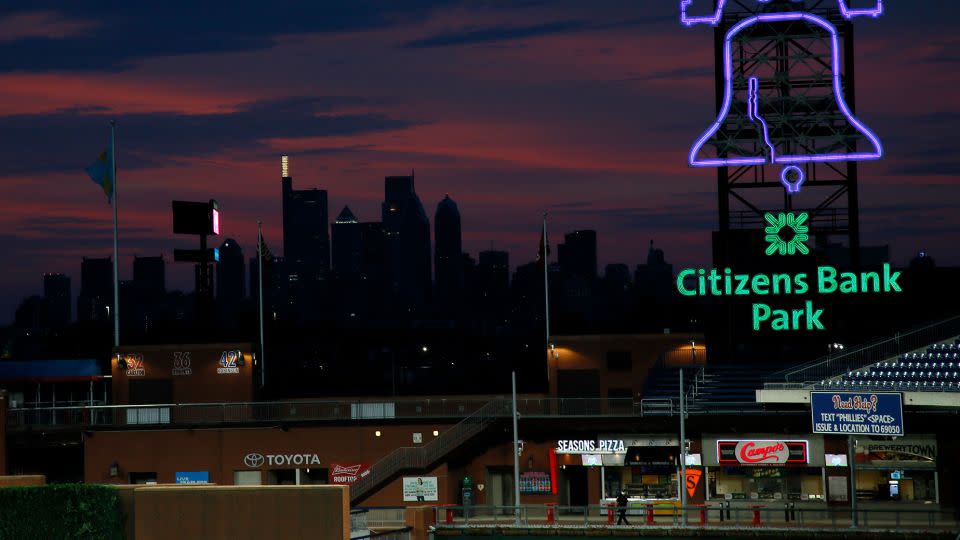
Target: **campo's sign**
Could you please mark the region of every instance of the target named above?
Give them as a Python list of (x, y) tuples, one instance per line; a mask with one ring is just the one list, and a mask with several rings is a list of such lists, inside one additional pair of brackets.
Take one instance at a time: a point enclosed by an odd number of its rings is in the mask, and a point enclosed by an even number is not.
[(902, 405), (902, 393), (858, 393), (836, 392), (811, 392), (810, 398), (813, 427), (813, 433), (838, 434), (857, 434), (895, 436), (904, 436)]
[[(899, 281), (902, 272), (892, 270), (889, 263), (883, 263), (881, 271), (853, 272), (840, 271), (832, 266), (818, 266), (815, 272), (741, 274), (729, 269), (684, 269), (677, 274), (676, 284), (678, 292), (684, 296), (798, 296), (812, 294), (902, 293)], [(767, 244), (766, 255), (805, 255), (811, 252), (805, 243), (808, 238), (807, 214), (782, 213), (776, 214), (766, 213), (765, 218), (768, 224), (764, 230)], [(815, 307), (813, 300), (806, 300), (802, 309), (787, 309), (775, 308), (764, 302), (755, 302), (751, 309), (753, 331), (759, 331), (764, 325), (775, 331), (804, 330), (825, 330), (821, 318), (825, 310)]]
[(722, 464), (768, 465), (808, 464), (808, 442), (804, 440), (717, 440), (717, 447), (718, 462)]

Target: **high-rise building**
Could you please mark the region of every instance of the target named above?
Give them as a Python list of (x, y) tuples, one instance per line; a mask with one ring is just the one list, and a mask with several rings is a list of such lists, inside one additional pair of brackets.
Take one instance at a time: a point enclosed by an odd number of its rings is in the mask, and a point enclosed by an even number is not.
[(88, 258), (84, 257), (81, 266), (81, 287), (77, 302), (77, 320), (86, 322), (93, 321), (104, 321), (111, 320), (110, 311), (113, 307), (113, 271), (111, 258)]
[(569, 276), (590, 280), (597, 277), (597, 238), (596, 231), (590, 230), (580, 230), (566, 234), (563, 243), (558, 246), (558, 261), (562, 272)]
[(71, 299), (70, 284), (70, 280), (68, 276), (57, 273), (46, 273), (43, 277), (44, 298), (48, 305), (48, 317), (50, 325), (55, 328), (61, 328), (68, 325), (71, 321), (72, 304)]
[(145, 257), (135, 256), (133, 263), (133, 286), (136, 294), (141, 298), (154, 298), (162, 296), (166, 293), (165, 284), (165, 262), (162, 256), (149, 256)]
[(651, 239), (646, 264), (638, 265), (635, 274), (635, 286), (638, 294), (647, 297), (669, 297), (674, 293), (673, 280), (673, 266), (666, 262), (663, 250), (655, 248)]
[(479, 252), (478, 277), (480, 284), (480, 293), (484, 298), (495, 299), (504, 299), (509, 291), (509, 254), (505, 251), (489, 250)]
[(333, 256), (332, 265), (334, 275), (342, 279), (347, 279), (359, 276), (363, 266), (364, 247), (363, 242), (363, 228), (347, 205), (345, 206), (335, 220), (331, 227), (332, 235), (332, 252)]
[(244, 258), (242, 249), (234, 239), (228, 238), (221, 245), (219, 249), (219, 261), (216, 265), (216, 297), (219, 305), (237, 305), (245, 296), (245, 275)]
[(326, 190), (317, 189), (293, 190), (293, 179), (290, 175), (288, 156), (282, 156), (282, 166), (283, 254), (288, 265), (299, 274), (301, 279), (308, 279), (326, 275), (330, 268), (330, 246), (328, 230), (328, 195)]
[(382, 217), (386, 246), (386, 276), (391, 305), (401, 311), (409, 311), (411, 308), (421, 306), (427, 301), (431, 287), (431, 258), (429, 221), (419, 198), (415, 192), (413, 175), (386, 177), (385, 182), (385, 199), (382, 205)]
[(438, 302), (450, 305), (456, 302), (460, 296), (463, 286), (462, 239), (461, 219), (457, 204), (447, 194), (437, 207), (434, 224), (435, 232), (435, 256), (436, 290)]

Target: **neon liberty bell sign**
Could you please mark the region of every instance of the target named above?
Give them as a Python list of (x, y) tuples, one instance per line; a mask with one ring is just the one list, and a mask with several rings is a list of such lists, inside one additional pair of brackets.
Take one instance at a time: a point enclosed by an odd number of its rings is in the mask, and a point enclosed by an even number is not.
[[(689, 164), (693, 167), (715, 167), (781, 165), (780, 180), (789, 194), (797, 194), (805, 180), (803, 164), (835, 162), (879, 160), (883, 155), (883, 147), (879, 137), (853, 114), (844, 97), (840, 72), (841, 64), (838, 32), (836, 26), (819, 15), (803, 11), (803, 0), (754, 0), (760, 3), (770, 5), (770, 11), (752, 15), (734, 24), (725, 35), (723, 43), (724, 95), (717, 118), (694, 143), (689, 154)], [(764, 97), (761, 92), (765, 82), (759, 73), (734, 73), (731, 45), (740, 35), (755, 26), (763, 24), (787, 24), (804, 23), (827, 32), (830, 48), (830, 69), (832, 73), (832, 90), (837, 109), (862, 146), (855, 150), (846, 145), (836, 144), (821, 149), (800, 151), (778, 150), (779, 133), (790, 131), (786, 129), (772, 129), (764, 111)], [(723, 126), (731, 121), (731, 114), (742, 114), (742, 108), (734, 107), (735, 81), (742, 92), (744, 81), (739, 76), (746, 78), (746, 99), (746, 120), (755, 126), (758, 137), (757, 152), (718, 152), (713, 156), (708, 148)], [(694, 9), (705, 3), (713, 4), (714, 0), (680, 0), (681, 23), (688, 28), (697, 25), (715, 26), (720, 23), (728, 0), (715, 0), (715, 7), (706, 13), (696, 16)], [(838, 4), (840, 15), (848, 20), (858, 17), (878, 18), (883, 12), (883, 0), (869, 0), (870, 7), (854, 7), (850, 4), (855, 0), (834, 0)], [(785, 7), (787, 11), (775, 11), (778, 6)], [(790, 5), (799, 1), (801, 5)]]

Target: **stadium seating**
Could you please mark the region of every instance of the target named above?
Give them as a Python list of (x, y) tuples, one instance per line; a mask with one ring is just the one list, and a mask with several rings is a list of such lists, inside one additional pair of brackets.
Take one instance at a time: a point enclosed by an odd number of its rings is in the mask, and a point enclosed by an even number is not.
[[(755, 391), (763, 385), (763, 380), (768, 371), (756, 365), (714, 365), (709, 366), (684, 369), (685, 382), (690, 400), (688, 405), (692, 407), (716, 404), (738, 404), (755, 402)], [(651, 368), (644, 388), (643, 399), (677, 399), (679, 384), (679, 369), (669, 367)]]
[(956, 392), (960, 391), (960, 339), (947, 343), (939, 343), (926, 348), (926, 350), (907, 353), (893, 360), (876, 363), (857, 370), (853, 370), (839, 376), (821, 381), (820, 387), (855, 390), (861, 389), (907, 391), (941, 391)]

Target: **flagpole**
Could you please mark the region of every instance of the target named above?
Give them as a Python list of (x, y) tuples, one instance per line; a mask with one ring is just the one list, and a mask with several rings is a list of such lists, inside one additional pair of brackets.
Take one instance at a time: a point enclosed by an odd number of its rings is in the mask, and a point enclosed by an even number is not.
[(547, 367), (547, 379), (550, 380), (550, 356), (552, 355), (551, 344), (550, 322), (549, 299), (549, 294), (548, 271), (549, 265), (547, 227), (547, 213), (543, 213), (543, 229), (542, 233), (543, 241), (543, 255), (544, 277), (545, 309), (545, 333), (548, 358)]
[(114, 326), (114, 346), (119, 348), (120, 340), (119, 322), (120, 318), (119, 307), (119, 283), (118, 260), (118, 190), (116, 156), (115, 133), (115, 121), (111, 121), (111, 134), (110, 138), (111, 150), (110, 154), (111, 158), (112, 191), (113, 221), (113, 276), (114, 310), (113, 316)]
[(258, 220), (258, 243), (257, 248), (258, 272), (259, 320), (260, 356), (261, 388), (265, 386), (265, 361), (264, 338), (263, 292), (263, 256), (262, 249), (263, 245), (262, 228), (262, 222)]

